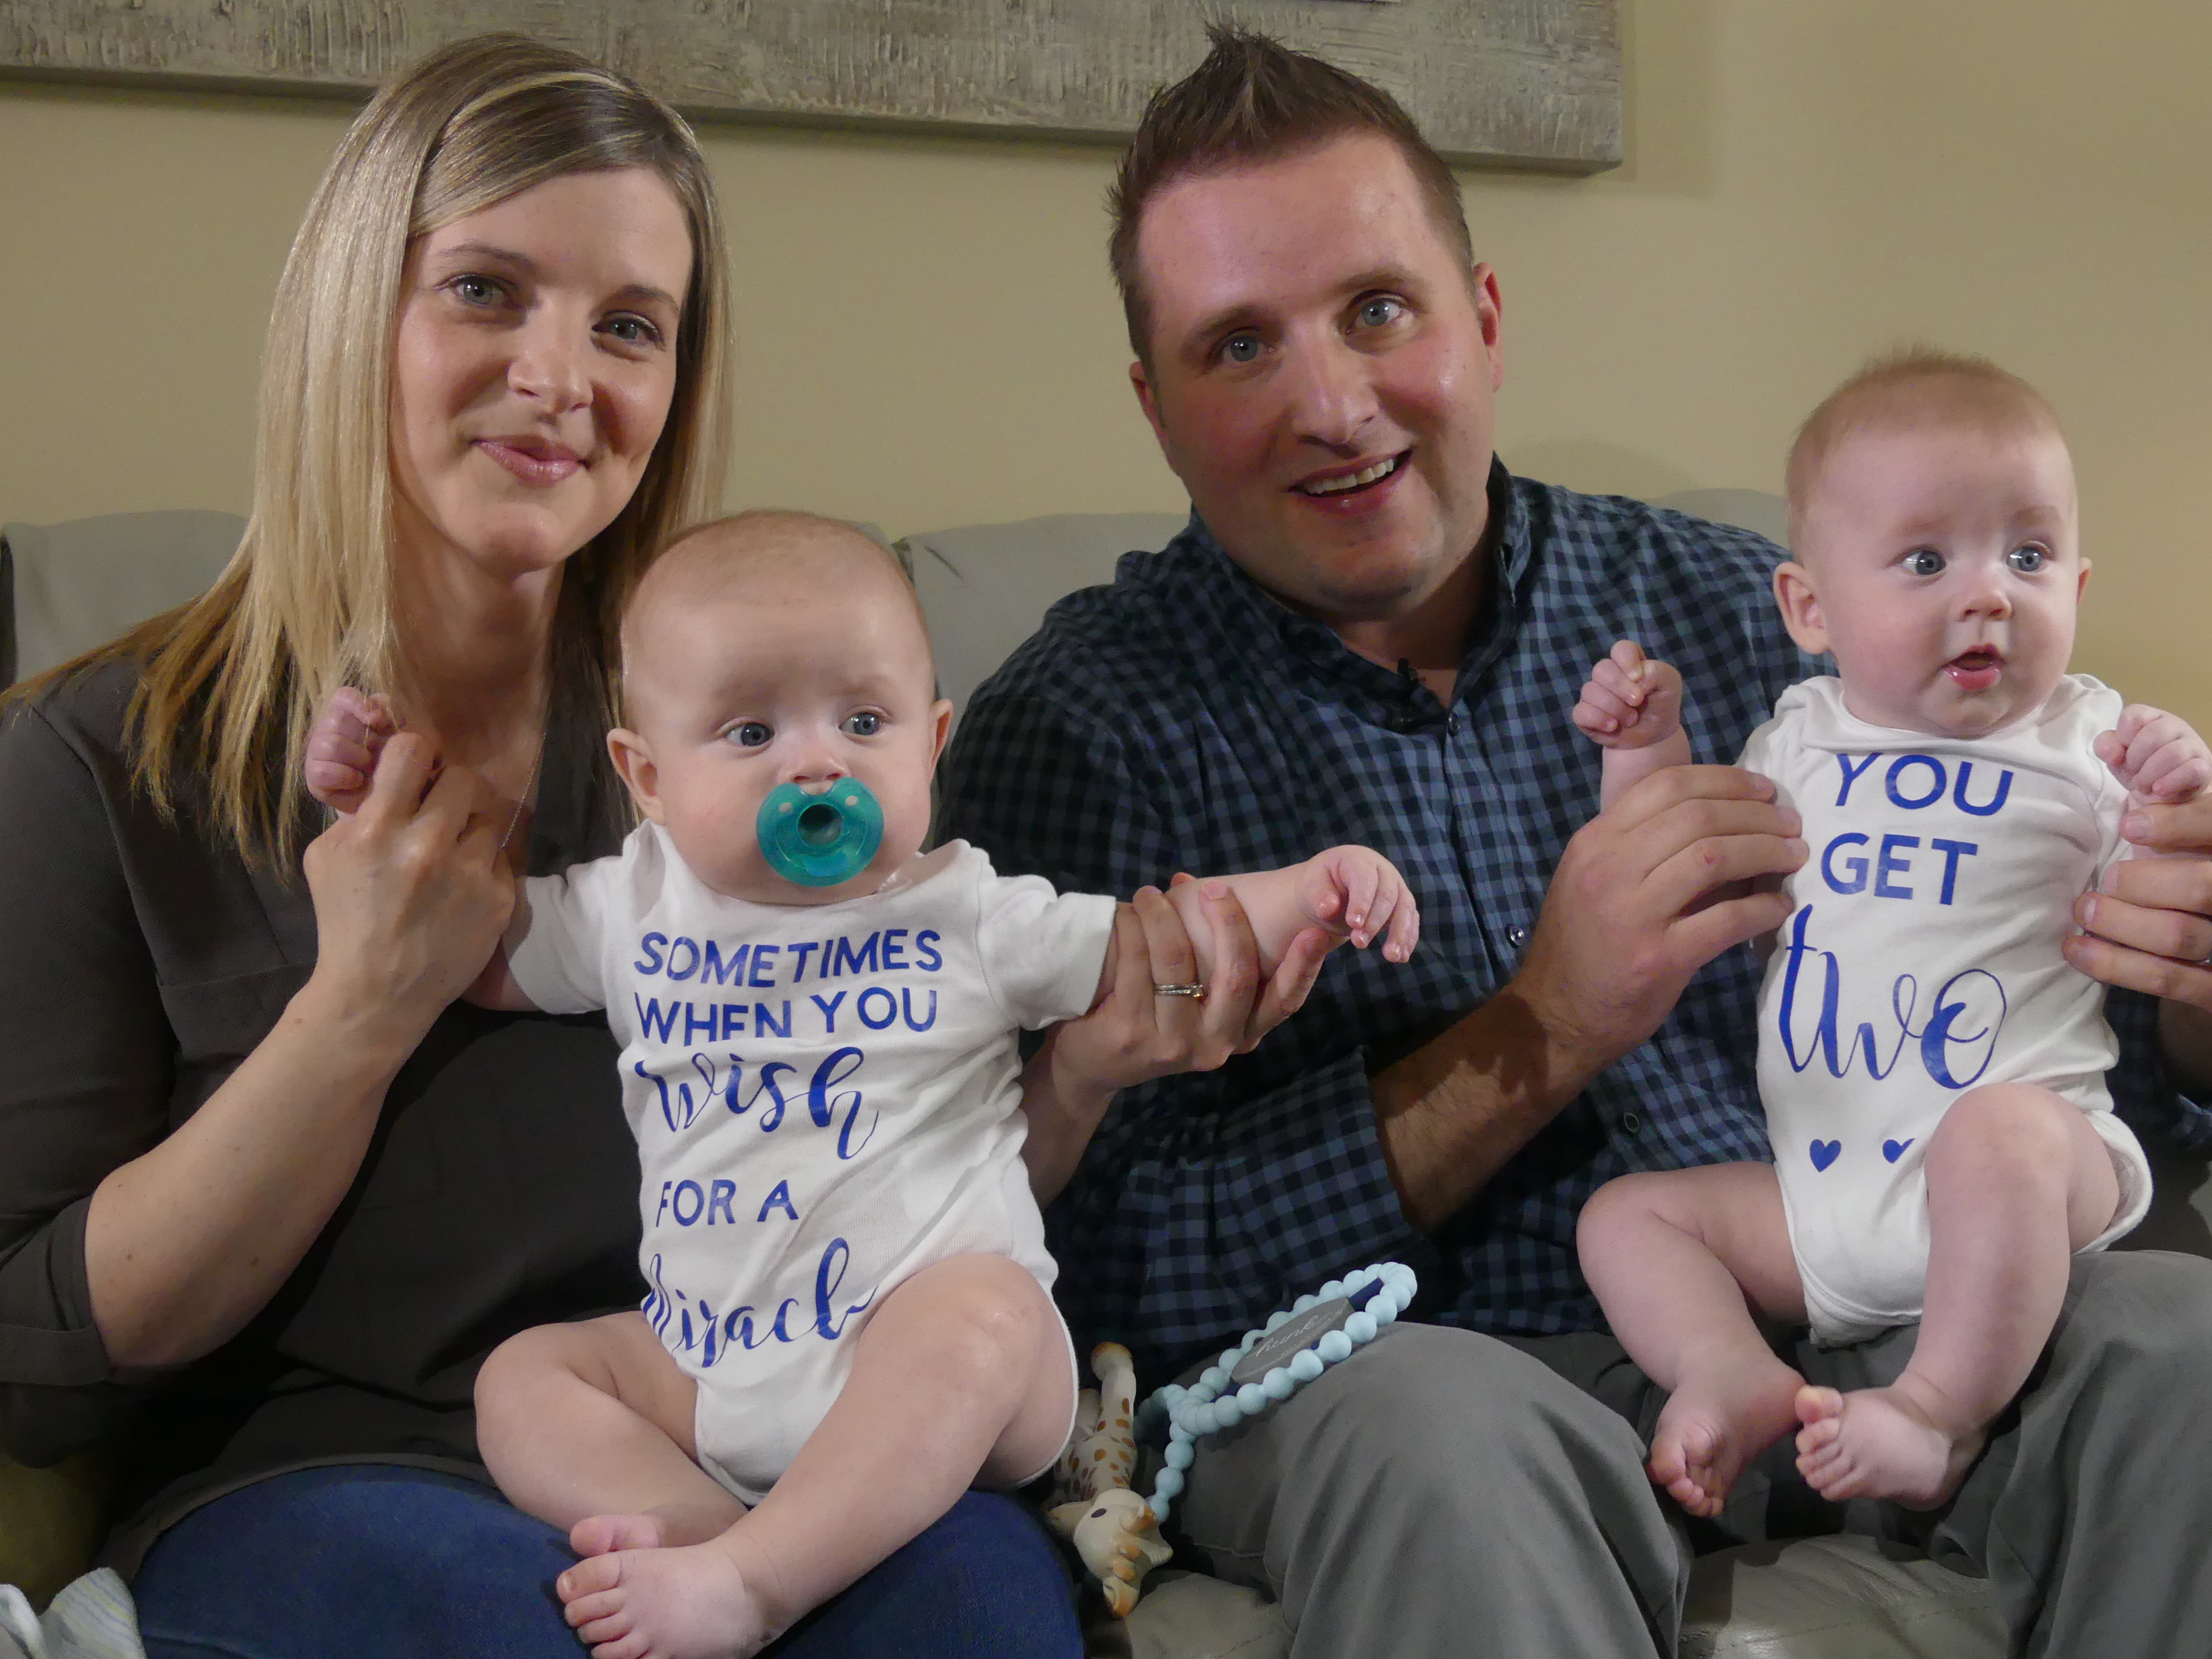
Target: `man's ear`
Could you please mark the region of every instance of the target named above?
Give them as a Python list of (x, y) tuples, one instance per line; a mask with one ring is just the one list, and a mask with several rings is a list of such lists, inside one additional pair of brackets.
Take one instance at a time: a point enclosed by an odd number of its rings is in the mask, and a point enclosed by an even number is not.
[(933, 772), (948, 742), (954, 707), (949, 700), (939, 699), (933, 705), (930, 715), (933, 726), (931, 765)]
[(1167, 451), (1167, 438), (1160, 418), (1155, 394), (1151, 383), (1149, 372), (1143, 362), (1139, 360), (1131, 362), (1128, 371), (1130, 381), (1142, 410), (1164, 455)]
[(1789, 634), (1800, 648), (1809, 654), (1825, 654), (1829, 648), (1829, 639), (1820, 603), (1805, 568), (1794, 562), (1785, 562), (1778, 567), (1773, 576), (1773, 592)]
[(657, 793), (657, 770), (646, 740), (639, 733), (617, 727), (607, 733), (609, 752), (617, 772), (644, 817), (656, 823), (665, 823), (665, 815)]
[(1501, 390), (1504, 378), (1502, 347), (1502, 295), (1495, 269), (1486, 262), (1477, 264), (1468, 276), (1481, 331), (1489, 359), (1492, 393)]

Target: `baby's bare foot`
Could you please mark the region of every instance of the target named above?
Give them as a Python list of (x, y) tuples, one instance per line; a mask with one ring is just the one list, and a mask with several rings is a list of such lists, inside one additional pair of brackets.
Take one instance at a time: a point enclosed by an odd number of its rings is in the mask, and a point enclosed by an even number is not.
[(594, 1556), (629, 1549), (646, 1549), (702, 1543), (720, 1535), (746, 1512), (743, 1505), (731, 1499), (720, 1504), (671, 1504), (647, 1512), (592, 1516), (576, 1523), (569, 1535), (569, 1546), (580, 1556)]
[[(776, 1634), (726, 1547), (716, 1540), (685, 1547), (629, 1548), (591, 1556), (562, 1575), (555, 1585), (564, 1603), (564, 1617), (596, 1659), (750, 1659)], [(593, 1517), (597, 1520), (636, 1520), (633, 1517)]]
[(1937, 1509), (1954, 1494), (1986, 1441), (1985, 1426), (1958, 1433), (1943, 1428), (1902, 1385), (1843, 1394), (1832, 1389), (1806, 1387), (1796, 1397), (1798, 1469), (1816, 1492), (1832, 1502), (1863, 1498), (1893, 1499), (1908, 1509)]
[(569, 1546), (579, 1556), (592, 1557), (630, 1549), (658, 1548), (666, 1541), (659, 1516), (651, 1514), (609, 1514), (586, 1517), (574, 1525), (569, 1534)]
[(1796, 1419), (1793, 1406), (1802, 1379), (1779, 1363), (1749, 1372), (1730, 1371), (1707, 1377), (1686, 1378), (1669, 1398), (1658, 1419), (1648, 1467), (1651, 1478), (1689, 1514), (1711, 1518), (1720, 1515), (1729, 1492), (1746, 1464), (1788, 1431)]

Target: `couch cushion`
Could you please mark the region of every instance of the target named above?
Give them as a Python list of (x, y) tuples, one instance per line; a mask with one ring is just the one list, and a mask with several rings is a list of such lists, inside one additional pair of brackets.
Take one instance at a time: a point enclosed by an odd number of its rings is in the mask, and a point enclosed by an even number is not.
[(210, 584), (236, 550), (246, 520), (229, 513), (181, 510), (106, 515), (46, 526), (9, 524), (0, 529), (12, 578), (0, 585), (0, 683), (28, 678), (117, 636), (133, 625), (191, 599)]
[(1063, 514), (910, 535), (898, 544), (908, 563), (933, 637), (940, 693), (955, 702), (956, 716), (975, 690), (1037, 627), (1049, 605), (1078, 588), (1111, 581), (1117, 560), (1126, 551), (1158, 550), (1188, 521), (1183, 514)]
[(1680, 1646), (1681, 1659), (2001, 1659), (2007, 1650), (2006, 1632), (1984, 1581), (1958, 1574), (1924, 1559), (1887, 1560), (1870, 1539), (1839, 1536), (1740, 1547), (1699, 1559), (1693, 1573)]

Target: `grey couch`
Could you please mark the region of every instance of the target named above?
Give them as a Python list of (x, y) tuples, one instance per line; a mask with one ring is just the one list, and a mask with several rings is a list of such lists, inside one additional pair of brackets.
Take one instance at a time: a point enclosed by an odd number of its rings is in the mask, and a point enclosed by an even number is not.
[[(1689, 1659), (1995, 1659), (2005, 1651), (2004, 1632), (1983, 1584), (1922, 1560), (1889, 1559), (1866, 1539), (1835, 1536), (1741, 1547), (1700, 1558), (1693, 1573), (1681, 1653)], [(46, 527), (7, 525), (0, 550), (0, 684), (44, 669), (201, 590), (234, 550), (242, 521), (225, 514), (131, 514)], [(914, 536), (901, 544), (930, 620), (944, 691), (959, 705), (1062, 592), (1109, 579), (1123, 550), (1158, 545), (1181, 525), (1175, 515), (1045, 518)], [(1288, 1630), (1274, 1607), (1250, 1591), (1173, 1571), (1160, 1573), (1126, 1626), (1103, 1623), (1094, 1632), (1094, 1651), (1151, 1659), (1275, 1659), (1287, 1652)], [(52, 1471), (27, 1470), (0, 1460), (0, 1583), (21, 1583), (41, 1598), (88, 1562), (103, 1522), (101, 1467), (94, 1455)], [(2198, 1166), (2161, 1169), (2159, 1207), (2131, 1243), (2212, 1254), (2212, 1188)], [(1781, 537), (1780, 502), (1753, 492), (1717, 490), (1663, 502)]]

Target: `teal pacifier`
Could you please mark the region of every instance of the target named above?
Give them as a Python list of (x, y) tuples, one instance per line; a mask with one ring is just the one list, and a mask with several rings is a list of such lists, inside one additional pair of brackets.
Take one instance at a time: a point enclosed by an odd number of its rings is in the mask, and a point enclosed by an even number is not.
[(827, 792), (810, 794), (791, 782), (777, 786), (764, 800), (757, 822), (757, 833), (768, 865), (779, 876), (801, 885), (826, 888), (848, 881), (866, 869), (879, 848), (883, 833), (883, 811), (871, 791), (855, 777), (840, 778)]

